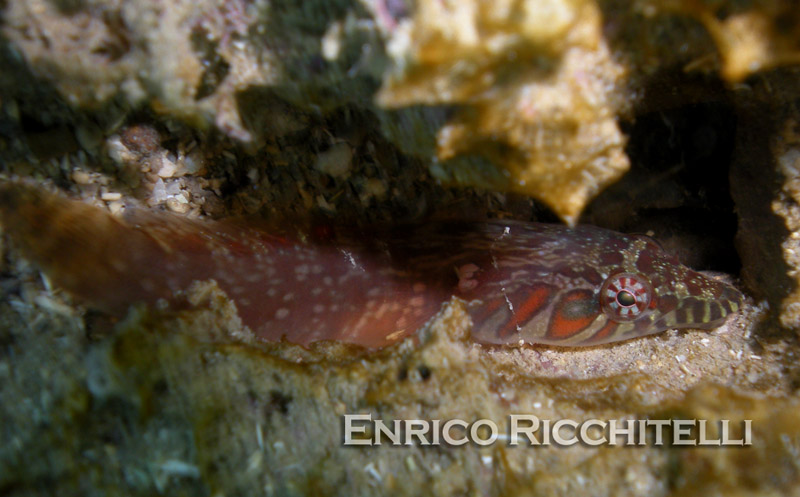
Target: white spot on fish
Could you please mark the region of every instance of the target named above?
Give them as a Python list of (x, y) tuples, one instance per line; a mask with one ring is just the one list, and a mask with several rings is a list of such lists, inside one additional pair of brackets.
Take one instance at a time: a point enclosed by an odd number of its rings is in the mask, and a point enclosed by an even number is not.
[(513, 281), (524, 278), (528, 275), (528, 271), (526, 270), (517, 270), (512, 273), (508, 279), (512, 281)]
[(478, 286), (478, 281), (472, 278), (479, 269), (477, 265), (470, 263), (463, 265), (456, 269), (456, 272), (459, 279), (458, 286), (458, 291), (465, 292), (473, 289)]
[(512, 303), (508, 297), (506, 293), (506, 288), (502, 286), (501, 291), (506, 302), (508, 308), (511, 312), (513, 315), (514, 309), (513, 305)]
[(414, 297), (409, 300), (409, 304), (413, 307), (421, 307), (423, 306), (425, 301), (424, 297), (420, 296), (416, 296), (418, 297)]
[(275, 316), (276, 319), (285, 319), (289, 314), (289, 310), (285, 308), (281, 308), (276, 311)]
[(382, 303), (379, 308), (375, 311), (375, 315), (376, 319), (380, 319), (387, 312), (389, 307), (386, 303)]
[(353, 268), (361, 271), (365, 270), (358, 264), (353, 255), (351, 252), (343, 249), (340, 249), (342, 253)]
[[(506, 302), (511, 315), (513, 316), (514, 314), (514, 308), (512, 303), (508, 297), (506, 292), (506, 288), (502, 286), (501, 291)], [(518, 332), (521, 332), (522, 330), (519, 324), (515, 322), (515, 327)]]

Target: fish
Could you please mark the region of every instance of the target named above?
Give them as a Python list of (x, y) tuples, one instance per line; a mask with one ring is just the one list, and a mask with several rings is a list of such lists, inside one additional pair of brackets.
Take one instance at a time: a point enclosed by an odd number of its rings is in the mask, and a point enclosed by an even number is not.
[(648, 236), (624, 234), (588, 225), (574, 227), (508, 220), (432, 222), (376, 229), (348, 230), (322, 229), (307, 237), (271, 231), (258, 223), (235, 220), (203, 220), (140, 209), (126, 209), (123, 216), (115, 216), (104, 209), (20, 182), (9, 182), (0, 186), (0, 225), (24, 256), (40, 267), (51, 281), (95, 309), (123, 317), (133, 304), (156, 305), (178, 301), (195, 281), (214, 281), (235, 305), (242, 321), (260, 340), (286, 341), (306, 347), (315, 342), (334, 340), (377, 350), (415, 334), (453, 301), (463, 305), (472, 322), (471, 339), (487, 345), (514, 345), (591, 346), (627, 340), (676, 328), (715, 329), (743, 307), (743, 295), (735, 287), (686, 267)]

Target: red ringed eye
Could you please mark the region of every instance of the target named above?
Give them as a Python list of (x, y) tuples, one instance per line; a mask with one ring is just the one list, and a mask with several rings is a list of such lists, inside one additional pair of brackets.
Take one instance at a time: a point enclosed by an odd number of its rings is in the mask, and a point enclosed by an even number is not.
[(652, 288), (647, 278), (640, 274), (626, 273), (617, 273), (607, 278), (600, 290), (600, 300), (603, 310), (609, 318), (615, 321), (628, 321), (637, 319), (647, 310), (652, 298)]

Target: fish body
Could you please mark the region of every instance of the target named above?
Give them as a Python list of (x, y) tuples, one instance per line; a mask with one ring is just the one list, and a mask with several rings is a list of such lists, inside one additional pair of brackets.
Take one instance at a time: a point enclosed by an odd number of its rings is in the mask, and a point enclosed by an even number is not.
[(39, 264), (55, 283), (100, 309), (122, 315), (132, 304), (174, 300), (195, 281), (214, 280), (235, 304), (244, 323), (262, 340), (285, 340), (305, 346), (320, 340), (339, 340), (377, 349), (410, 335), (427, 323), (451, 299), (460, 299), (472, 320), (472, 339), (490, 344), (538, 343), (565, 346), (595, 345), (652, 334), (671, 328), (713, 329), (742, 306), (742, 295), (732, 287), (683, 266), (648, 237), (626, 235), (590, 226), (577, 227), (508, 221), (437, 223), (397, 227), (379, 232), (348, 232), (309, 242), (273, 234), (259, 227), (235, 222), (189, 220), (163, 214), (134, 210), (118, 219), (102, 209), (18, 184), (0, 186), (0, 223), (30, 259)]

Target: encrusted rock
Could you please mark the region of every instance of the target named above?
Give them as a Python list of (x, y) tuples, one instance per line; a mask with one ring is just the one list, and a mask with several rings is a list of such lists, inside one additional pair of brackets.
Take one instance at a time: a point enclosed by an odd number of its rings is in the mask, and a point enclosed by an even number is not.
[(483, 167), (463, 162), (444, 164), (435, 171), (451, 181), (529, 194), (544, 202), (566, 221), (573, 224), (588, 201), (629, 169), (624, 138), (615, 121), (623, 106), (615, 95), (626, 71), (612, 58), (602, 33), (599, 7), (593, 1), (499, 2), (442, 2), (433, 0), (417, 2), (413, 15), (391, 28), (387, 47), (395, 66), (387, 73), (376, 99), (381, 106), (391, 108), (418, 105), (450, 105), (458, 110), (437, 132), (436, 155), (441, 162), (462, 155), (481, 155), (491, 160), (504, 174), (487, 175)]

